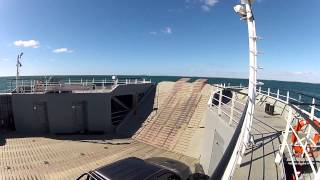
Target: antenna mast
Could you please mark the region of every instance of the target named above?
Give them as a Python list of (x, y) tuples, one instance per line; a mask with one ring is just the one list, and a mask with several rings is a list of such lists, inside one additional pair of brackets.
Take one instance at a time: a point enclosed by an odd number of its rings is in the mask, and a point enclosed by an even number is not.
[(22, 66), (21, 61), (21, 57), (22, 59), (23, 52), (19, 53), (21, 54), (18, 54), (17, 58), (16, 71), (16, 92), (19, 92), (19, 84), (18, 80), (20, 75), (20, 67)]

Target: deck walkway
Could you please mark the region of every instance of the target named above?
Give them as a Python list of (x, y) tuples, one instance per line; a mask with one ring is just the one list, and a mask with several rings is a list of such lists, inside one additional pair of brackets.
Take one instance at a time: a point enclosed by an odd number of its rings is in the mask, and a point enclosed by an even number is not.
[(282, 175), (282, 171), (280, 167), (274, 162), (276, 154), (279, 150), (279, 146), (281, 143), (282, 137), (281, 133), (285, 128), (286, 122), (282, 116), (278, 115), (273, 116), (269, 115), (264, 112), (265, 103), (260, 103), (258, 102), (255, 109), (253, 124), (251, 132), (252, 136), (253, 134), (255, 144), (247, 148), (241, 164), (236, 170), (233, 179), (239, 180), (252, 179), (254, 180), (259, 179), (267, 179), (274, 180), (281, 179)]

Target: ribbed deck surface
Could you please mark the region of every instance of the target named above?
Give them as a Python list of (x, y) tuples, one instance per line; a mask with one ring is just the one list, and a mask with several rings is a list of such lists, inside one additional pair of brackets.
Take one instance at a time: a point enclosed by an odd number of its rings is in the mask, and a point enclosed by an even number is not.
[[(201, 91), (205, 84), (206, 80), (204, 79), (199, 79), (192, 83), (185, 82), (189, 79), (181, 79), (175, 83), (171, 91), (161, 103), (162, 103), (156, 113), (144, 123), (134, 136), (134, 139), (166, 150), (173, 151), (175, 150), (179, 152), (182, 148), (186, 148), (182, 146), (189, 144), (187, 142), (179, 141), (180, 137), (185, 137), (184, 139), (187, 141), (192, 137), (192, 132), (187, 132), (189, 122), (191, 123), (190, 126), (196, 126), (202, 119), (202, 117), (196, 118), (192, 121), (190, 121), (197, 110), (199, 110), (199, 113), (203, 112), (204, 107), (203, 106), (206, 102), (208, 98), (201, 98)], [(197, 106), (201, 104), (200, 108)]]
[(199, 162), (200, 146), (202, 138), (204, 116), (211, 90), (211, 86), (205, 84), (206, 80), (200, 79), (192, 83), (187, 83), (190, 79), (184, 78), (174, 83), (163, 82), (157, 89), (155, 103), (157, 110), (150, 115), (143, 125), (131, 139), (115, 139), (109, 136), (75, 136), (27, 137), (7, 134), (0, 136), (0, 180), (15, 179), (74, 179), (83, 173), (124, 158), (132, 156), (138, 157), (144, 159), (152, 157), (166, 157), (178, 160), (189, 166), (192, 172), (194, 169), (194, 164)]
[[(69, 140), (62, 137), (37, 137), (21, 138), (12, 136), (10, 137), (0, 137), (5, 139), (5, 144), (0, 146), (0, 180), (25, 179), (31, 180), (34, 179), (74, 179), (83, 173), (109, 163), (131, 156), (133, 156), (145, 159), (151, 157), (166, 157), (178, 160), (192, 167), (199, 160), (175, 153), (166, 151), (144, 143), (128, 139), (118, 139), (108, 140), (112, 138), (101, 136), (96, 137), (88, 136), (68, 136)], [(87, 139), (97, 139), (95, 140), (85, 140)]]

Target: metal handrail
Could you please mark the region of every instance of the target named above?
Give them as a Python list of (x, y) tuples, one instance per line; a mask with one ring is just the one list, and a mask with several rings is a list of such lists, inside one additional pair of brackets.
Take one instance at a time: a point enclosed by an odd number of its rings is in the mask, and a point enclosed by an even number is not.
[[(97, 85), (98, 85), (103, 87), (108, 86), (106, 87), (119, 85), (134, 84), (142, 84), (151, 83), (151, 80), (139, 79), (133, 79), (135, 80), (127, 79), (121, 79), (107, 80), (106, 78), (101, 80), (96, 80), (92, 79), (92, 81), (88, 81), (88, 79), (70, 79), (70, 77), (67, 81), (63, 80), (59, 80), (58, 82), (54, 82), (46, 80), (36, 80), (28, 79), (30, 80), (20, 79), (17, 81), (19, 85), (18, 86), (19, 88), (17, 93), (28, 93), (45, 92), (48, 90), (52, 90), (52, 88), (54, 88), (53, 90), (59, 91), (59, 92), (68, 86), (76, 86), (76, 85), (84, 87), (93, 87), (94, 90)], [(16, 84), (12, 82), (8, 84), (8, 88), (3, 91), (8, 93), (15, 91)], [(36, 87), (40, 87), (45, 89), (40, 91), (36, 91)], [(83, 89), (78, 89), (81, 90), (85, 90)], [(75, 88), (75, 90), (79, 90), (77, 89)]]
[[(237, 144), (238, 144), (242, 137), (240, 136), (242, 131), (242, 127), (244, 124), (244, 123), (246, 116), (247, 113), (242, 113), (241, 119), (240, 120), (230, 141), (224, 153), (215, 170), (210, 178), (211, 179), (213, 180), (218, 179), (222, 179), (222, 178), (227, 167), (235, 150)], [(244, 109), (244, 112), (246, 112), (248, 107), (249, 102), (249, 98), (246, 103), (246, 105)], [(235, 161), (234, 163), (236, 163)]]

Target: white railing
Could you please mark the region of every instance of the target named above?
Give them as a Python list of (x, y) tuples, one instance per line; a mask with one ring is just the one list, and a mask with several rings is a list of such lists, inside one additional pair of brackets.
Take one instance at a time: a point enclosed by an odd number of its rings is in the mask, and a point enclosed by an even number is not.
[[(320, 156), (318, 148), (319, 148), (318, 144), (319, 140), (315, 137), (319, 135), (319, 133), (315, 126), (318, 126), (319, 121), (314, 115), (315, 111), (320, 111), (316, 108), (313, 108), (311, 113), (306, 114), (299, 109), (295, 106), (289, 107), (289, 111), (288, 113), (286, 129), (283, 133), (283, 138), (282, 143), (279, 148), (280, 150), (276, 157), (275, 162), (279, 164), (283, 162), (283, 154), (287, 151), (287, 158), (291, 162), (294, 171), (294, 175), (296, 179), (300, 179), (301, 173), (304, 173), (298, 171), (296, 167), (299, 165), (298, 161), (302, 161), (298, 159), (303, 157), (303, 159), (312, 171), (311, 175), (312, 174), (314, 179), (320, 179), (320, 172), (317, 167), (315, 167), (316, 162), (314, 161), (314, 157)], [(298, 122), (301, 126), (301, 130), (298, 126)]]
[[(291, 94), (288, 90), (285, 95), (280, 94), (280, 90), (277, 90), (274, 94), (269, 87), (267, 91), (263, 91), (260, 86), (258, 94), (264, 95), (269, 98), (272, 98), (284, 104), (288, 104), (288, 113), (286, 119), (286, 130), (282, 133), (283, 137), (282, 144), (280, 145), (279, 152), (276, 157), (275, 162), (279, 164), (283, 162), (283, 157), (285, 153), (286, 155), (287, 161), (290, 161), (293, 168), (295, 178), (300, 180), (304, 173), (300, 171), (296, 168), (299, 166), (299, 161), (310, 167), (313, 180), (314, 179), (320, 179), (320, 172), (317, 167), (315, 167), (316, 162), (314, 161), (314, 157), (320, 155), (319, 149), (319, 139), (315, 137), (319, 135), (318, 129), (319, 131), (320, 125), (319, 127), (320, 119), (315, 115), (320, 114), (320, 110), (317, 106), (316, 98), (308, 95), (310, 102), (306, 103), (302, 101), (302, 96), (305, 94), (296, 93), (298, 98), (290, 97)], [(304, 108), (300, 106), (306, 106), (311, 109), (309, 112)]]
[(81, 79), (73, 79), (69, 78), (66, 80), (60, 80), (56, 82), (52, 82), (48, 80), (18, 80), (18, 85), (16, 85), (16, 81), (12, 81), (8, 85), (7, 90), (3, 90), (2, 93), (12, 93), (10, 92), (19, 93), (35, 93), (53, 91), (60, 93), (64, 91), (90, 91), (95, 90), (93, 91), (100, 90), (111, 90), (119, 85), (138, 84), (142, 84), (151, 83), (151, 80), (141, 79), (115, 79), (111, 80), (106, 78), (97, 80), (93, 78), (89, 80), (80, 78)]
[[(238, 99), (235, 93), (231, 91), (232, 93), (232, 97), (227, 96), (223, 94), (223, 90), (226, 88), (234, 87), (241, 88), (238, 86), (227, 86), (221, 85), (219, 86), (221, 87), (217, 86), (219, 88), (217, 91), (213, 92), (209, 100), (208, 105), (216, 108), (219, 116), (223, 114), (228, 117), (229, 123), (229, 125), (232, 125), (232, 123), (238, 123), (238, 122), (240, 118), (243, 113), (243, 110), (245, 106), (245, 102)], [(228, 103), (223, 102), (228, 100)], [(217, 103), (212, 103), (215, 102)]]
[[(277, 89), (274, 93), (269, 87), (265, 92), (261, 87), (257, 90), (257, 95), (264, 95), (265, 97), (275, 99), (275, 100), (287, 105), (288, 109), (288, 113), (286, 130), (283, 133), (283, 140), (278, 154), (276, 160), (278, 163), (282, 162), (284, 152), (286, 152), (288, 161), (290, 161), (293, 167), (294, 175), (298, 180), (301, 172), (295, 167), (298, 166), (297, 153), (294, 149), (294, 147), (300, 147), (301, 151), (300, 156), (305, 158), (305, 161), (309, 166), (313, 175), (314, 179), (320, 179), (320, 172), (315, 165), (316, 164), (311, 156), (313, 152), (317, 150), (320, 146), (314, 140), (319, 133), (316, 127), (320, 128), (320, 119), (315, 115), (320, 114), (319, 104), (317, 104), (320, 100), (308, 95), (301, 93), (285, 91), (285, 96), (279, 92), (284, 92)], [(243, 107), (245, 104), (241, 101), (235, 100), (233, 94), (232, 98), (225, 96), (222, 92), (223, 89), (235, 90), (236, 89), (246, 89), (246, 87), (240, 86), (226, 86), (223, 84), (213, 86), (219, 87), (213, 92), (218, 95), (211, 94), (208, 104), (216, 108), (219, 115), (224, 115), (229, 118), (229, 124), (236, 123), (238, 122), (236, 118), (241, 113), (243, 117), (244, 110), (235, 106), (235, 103), (239, 103)], [(305, 124), (304, 131), (302, 132), (296, 132), (296, 125), (298, 120)], [(234, 151), (240, 156), (241, 152), (240, 153), (241, 145), (235, 147)], [(243, 146), (246, 146), (244, 138), (240, 136), (238, 140)], [(244, 131), (250, 131), (250, 129), (246, 128), (244, 122), (241, 134), (243, 137)], [(294, 136), (298, 139), (294, 142), (289, 142), (290, 136)], [(312, 101), (308, 103), (303, 102), (303, 98)], [(229, 103), (224, 103), (222, 99), (228, 99)], [(235, 157), (229, 161), (234, 161), (238, 158)], [(246, 120), (249, 117), (245, 117)], [(242, 138), (243, 142), (241, 142)]]
[[(217, 109), (219, 115), (225, 114), (228, 118), (229, 124), (235, 123), (235, 131), (224, 153), (222, 158), (218, 164), (211, 178), (222, 179), (231, 179), (234, 171), (238, 163), (240, 165), (243, 154), (243, 150), (248, 144), (248, 139), (246, 138), (246, 134), (250, 135), (250, 120), (253, 115), (248, 108), (250, 103), (247, 94), (237, 91), (236, 93), (230, 88), (223, 85), (213, 85), (218, 87), (218, 89), (212, 93), (217, 95), (211, 95), (210, 102), (212, 102), (210, 106)], [(223, 90), (230, 90), (232, 93), (232, 97), (225, 96), (223, 93)], [(246, 100), (242, 100), (238, 99), (236, 95), (240, 94), (246, 96)], [(225, 99), (230, 101), (227, 103), (223, 102)], [(223, 173), (224, 178), (221, 178)], [(237, 113), (239, 116), (236, 116)], [(230, 110), (229, 112), (226, 110)], [(234, 118), (238, 117), (238, 119)], [(246, 101), (246, 103), (243, 102)]]

